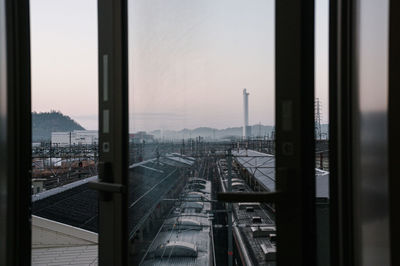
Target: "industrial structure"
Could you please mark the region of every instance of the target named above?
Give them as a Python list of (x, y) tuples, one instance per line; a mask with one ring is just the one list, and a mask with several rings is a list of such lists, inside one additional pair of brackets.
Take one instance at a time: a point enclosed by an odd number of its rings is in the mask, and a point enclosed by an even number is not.
[(243, 98), (244, 116), (243, 134), (243, 138), (246, 139), (247, 139), (251, 137), (251, 126), (249, 126), (249, 105), (248, 100), (249, 94), (246, 89), (245, 87), (243, 90)]
[(316, 139), (322, 139), (322, 130), (321, 126), (322, 116), (321, 107), (321, 103), (318, 97), (317, 99), (316, 97), (314, 105), (315, 115), (315, 133)]

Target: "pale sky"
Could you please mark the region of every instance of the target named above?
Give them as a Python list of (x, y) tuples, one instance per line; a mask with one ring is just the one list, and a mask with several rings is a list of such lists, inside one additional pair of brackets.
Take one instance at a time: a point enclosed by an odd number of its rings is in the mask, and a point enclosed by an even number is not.
[[(247, 88), (249, 95), (249, 124), (274, 124), (274, 29), (274, 0), (136, 0), (129, 2), (129, 38), (130, 130), (177, 129), (205, 126), (220, 128), (243, 125), (243, 108), (242, 89)], [(34, 111), (58, 110), (73, 118), (87, 129), (97, 129), (98, 74), (97, 69), (97, 0), (31, 0), (32, 92), (32, 105)], [(323, 122), (327, 120), (328, 86), (327, 66), (328, 52), (328, 0), (317, 0), (316, 45), (316, 96), (321, 99), (323, 106)]]

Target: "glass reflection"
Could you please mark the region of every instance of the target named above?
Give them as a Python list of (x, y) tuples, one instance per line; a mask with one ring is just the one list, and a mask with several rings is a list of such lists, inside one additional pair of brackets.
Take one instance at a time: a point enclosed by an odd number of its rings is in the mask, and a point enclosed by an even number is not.
[(275, 206), (252, 202), (227, 204), (216, 200), (217, 192), (227, 191), (242, 192), (275, 190), (274, 129), (274, 60), (274, 0), (246, 1), (216, 0), (198, 1), (170, 0), (129, 1), (129, 67), (130, 99), (130, 174), (129, 225), (131, 252), (130, 261), (132, 265), (186, 265), (190, 263), (197, 265), (229, 265), (233, 263), (244, 264), (249, 261), (255, 264), (274, 265), (276, 252)]

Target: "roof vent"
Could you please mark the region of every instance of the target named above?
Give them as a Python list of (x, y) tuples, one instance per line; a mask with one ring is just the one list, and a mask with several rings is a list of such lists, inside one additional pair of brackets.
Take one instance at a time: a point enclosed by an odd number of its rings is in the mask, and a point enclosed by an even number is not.
[(231, 186), (234, 188), (237, 187), (243, 187), (243, 183), (239, 182), (232, 182)]
[(189, 184), (188, 188), (191, 189), (195, 189), (202, 190), (206, 189), (205, 185), (197, 183), (192, 183), (194, 184)]
[(192, 199), (196, 199), (201, 200), (204, 194), (205, 193), (194, 191), (192, 191), (190, 192), (185, 195), (186, 197), (187, 198)]
[(204, 184), (204, 185), (208, 182), (206, 180), (198, 178), (195, 178), (191, 180), (188, 182), (193, 183)]
[(237, 205), (239, 205), (239, 209), (241, 210), (245, 210), (248, 207), (253, 207), (255, 209), (260, 209), (260, 203), (256, 202), (242, 202)]
[(261, 226), (251, 226), (250, 230), (251, 230), (253, 237), (257, 238), (258, 237), (271, 237), (271, 235), (276, 233), (276, 231), (275, 227)]
[(246, 207), (246, 212), (254, 212), (254, 207), (253, 207), (249, 206), (251, 207)]
[(204, 204), (201, 202), (197, 202), (187, 201), (189, 202), (185, 202), (182, 204), (182, 208), (185, 209), (194, 209), (198, 211), (201, 211), (203, 208)]
[(177, 218), (172, 218), (167, 220), (165, 224), (165, 228), (168, 230), (178, 229), (181, 230), (201, 230), (202, 228), (202, 224), (198, 221), (188, 218), (179, 217)]
[(171, 242), (165, 243), (158, 246), (154, 252), (154, 257), (197, 257), (197, 246), (191, 243), (180, 241), (173, 241)]
[(273, 246), (268, 246), (265, 244), (260, 244), (261, 248), (265, 257), (265, 260), (268, 261), (272, 261), (276, 260), (276, 248)]
[(255, 223), (262, 223), (262, 221), (261, 217), (257, 216), (253, 216), (252, 218), (252, 222)]

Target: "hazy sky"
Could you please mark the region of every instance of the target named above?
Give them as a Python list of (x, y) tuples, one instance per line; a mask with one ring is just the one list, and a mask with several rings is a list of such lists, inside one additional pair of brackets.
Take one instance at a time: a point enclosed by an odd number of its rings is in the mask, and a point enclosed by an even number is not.
[[(219, 128), (243, 125), (242, 89), (247, 88), (250, 93), (249, 103), (250, 123), (274, 124), (274, 29), (274, 0), (136, 0), (129, 2), (129, 38), (130, 130), (176, 129), (209, 126)], [(58, 110), (72, 117), (88, 129), (97, 129), (97, 74), (97, 0), (31, 0), (32, 76), (32, 102), (34, 111)], [(328, 9), (327, 0), (317, 0), (316, 96), (321, 98), (323, 105), (323, 121), (327, 118), (327, 103)]]

